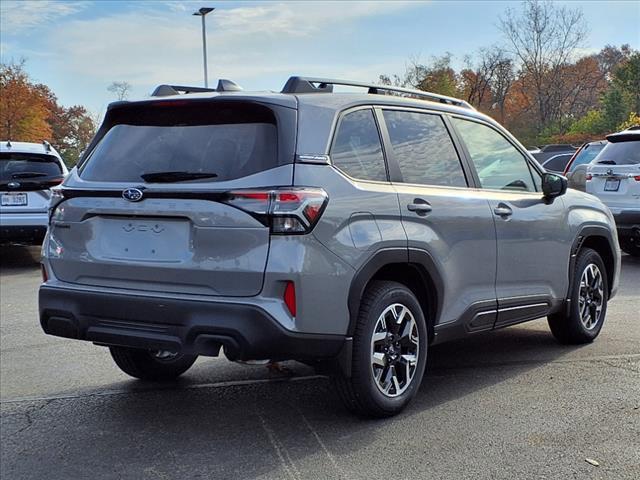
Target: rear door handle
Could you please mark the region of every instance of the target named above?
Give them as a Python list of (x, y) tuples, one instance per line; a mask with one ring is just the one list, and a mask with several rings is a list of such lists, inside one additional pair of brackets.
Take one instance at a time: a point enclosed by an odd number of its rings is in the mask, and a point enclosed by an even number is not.
[(428, 213), (432, 211), (432, 206), (426, 201), (417, 197), (412, 203), (407, 205), (408, 210), (416, 213), (420, 216), (424, 216)]
[(494, 209), (494, 213), (499, 216), (502, 217), (507, 217), (511, 216), (513, 212), (511, 208), (508, 206), (502, 203), (498, 204)]

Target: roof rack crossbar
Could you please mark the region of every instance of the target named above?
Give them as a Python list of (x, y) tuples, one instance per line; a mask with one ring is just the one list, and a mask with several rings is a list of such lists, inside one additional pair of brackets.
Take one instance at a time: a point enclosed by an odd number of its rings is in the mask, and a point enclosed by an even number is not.
[(382, 91), (395, 92), (418, 97), (438, 102), (457, 106), (470, 109), (475, 109), (469, 103), (463, 100), (447, 96), (415, 89), (385, 85), (380, 85), (348, 80), (342, 80), (323, 78), (293, 76), (289, 78), (284, 87), (281, 93), (293, 93), (332, 92), (335, 85), (367, 88), (369, 94), (378, 94)]
[(166, 84), (160, 85), (155, 89), (151, 95), (153, 97), (174, 95), (195, 93), (218, 92), (240, 91), (242, 88), (232, 81), (225, 79), (220, 79), (216, 88), (209, 88), (193, 86), (171, 85)]

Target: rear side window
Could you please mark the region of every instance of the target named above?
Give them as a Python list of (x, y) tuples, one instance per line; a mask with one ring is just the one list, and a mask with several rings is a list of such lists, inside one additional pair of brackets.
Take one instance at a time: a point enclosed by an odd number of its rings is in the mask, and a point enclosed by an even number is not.
[(346, 114), (340, 122), (331, 153), (333, 164), (348, 175), (356, 179), (378, 181), (386, 181), (387, 177), (385, 164), (378, 129), (371, 109), (364, 109)]
[(188, 181), (222, 181), (240, 178), (278, 166), (278, 133), (275, 116), (267, 107), (239, 103), (231, 104), (204, 103), (175, 107), (160, 103), (129, 111), (125, 111), (115, 116), (114, 123), (99, 142), (81, 169), (81, 177), (86, 180), (103, 181), (137, 182), (142, 181), (142, 177), (165, 172), (184, 172), (188, 174), (212, 174), (208, 177)]
[(460, 161), (452, 141), (442, 119), (439, 115), (413, 112), (385, 110), (384, 116), (393, 150), (401, 171), (404, 182), (417, 184), (466, 187), (467, 184)]
[(594, 163), (617, 165), (627, 165), (640, 164), (640, 141), (626, 141), (624, 142), (608, 143), (601, 151), (595, 159)]
[(483, 124), (453, 117), (452, 120), (468, 150), (472, 161), (477, 171), (482, 188), (536, 192), (536, 184), (540, 186), (541, 178), (537, 176), (538, 182), (534, 183), (534, 179), (526, 158), (503, 136), (495, 130)]
[(0, 181), (4, 182), (8, 181), (24, 179), (44, 179), (50, 177), (60, 177), (63, 173), (59, 160), (55, 157), (50, 155), (12, 152), (2, 152), (0, 155)]
[(577, 166), (590, 163), (605, 146), (601, 144), (586, 144), (580, 151), (576, 156), (571, 165), (569, 170), (570, 172), (574, 171)]

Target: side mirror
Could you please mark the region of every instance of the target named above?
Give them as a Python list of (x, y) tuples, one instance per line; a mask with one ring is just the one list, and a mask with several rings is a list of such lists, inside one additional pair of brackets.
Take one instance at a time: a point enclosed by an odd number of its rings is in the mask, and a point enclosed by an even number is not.
[(542, 182), (542, 190), (545, 198), (550, 200), (554, 198), (562, 195), (566, 193), (567, 188), (568, 184), (567, 178), (561, 175), (547, 172), (543, 175)]

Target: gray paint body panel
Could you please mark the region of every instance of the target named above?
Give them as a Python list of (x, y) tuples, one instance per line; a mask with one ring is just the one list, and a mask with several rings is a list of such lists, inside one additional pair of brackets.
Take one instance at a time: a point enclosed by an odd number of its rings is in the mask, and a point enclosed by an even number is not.
[[(149, 191), (209, 192), (236, 189), (282, 186), (322, 187), (328, 195), (328, 204), (314, 230), (308, 235), (275, 236), (251, 215), (212, 200), (146, 199), (134, 204), (119, 198), (77, 198), (64, 202), (64, 212), (54, 220), (44, 247), (44, 262), (50, 273), (49, 285), (64, 290), (85, 291), (200, 301), (214, 305), (233, 303), (263, 310), (287, 331), (297, 333), (347, 335), (350, 321), (349, 296), (353, 283), (379, 253), (393, 249), (394, 259), (418, 260), (410, 252), (426, 251), (442, 284), (439, 317), (434, 320), (438, 327), (464, 333), (463, 327), (490, 329), (497, 323), (501, 303), (508, 312), (518, 311), (528, 295), (540, 315), (547, 300), (555, 305), (563, 302), (568, 288), (570, 250), (582, 228), (590, 225), (609, 230), (617, 242), (613, 218), (607, 208), (595, 198), (573, 191), (549, 204), (538, 195), (467, 188), (449, 188), (356, 180), (348, 177), (333, 165), (296, 162), (233, 181), (146, 185)], [(475, 111), (437, 103), (379, 95), (328, 94), (203, 94), (192, 97), (249, 100), (297, 110), (296, 147), (290, 162), (297, 155), (329, 155), (334, 128), (342, 111), (361, 105), (409, 107), (474, 118), (495, 126), (524, 152), (524, 148), (494, 121)], [(88, 190), (123, 190), (138, 184), (83, 181), (74, 170), (65, 182), (65, 187)], [(286, 284), (292, 280), (296, 286), (297, 316), (293, 316), (282, 302)], [(423, 217), (406, 207), (417, 197), (429, 202), (433, 210)], [(509, 221), (494, 215), (493, 208), (505, 202), (514, 210)], [(617, 282), (621, 254), (613, 252), (615, 264), (614, 292)], [(166, 240), (147, 240), (154, 235), (162, 237), (166, 231)]]

